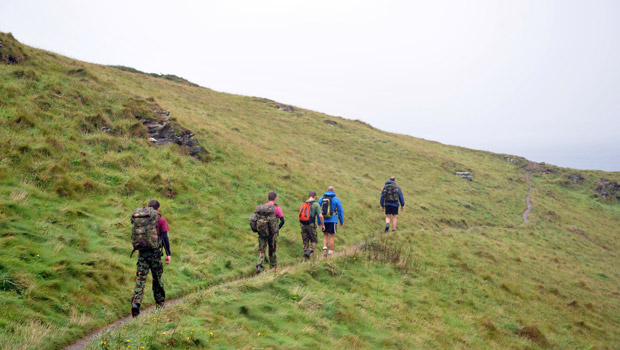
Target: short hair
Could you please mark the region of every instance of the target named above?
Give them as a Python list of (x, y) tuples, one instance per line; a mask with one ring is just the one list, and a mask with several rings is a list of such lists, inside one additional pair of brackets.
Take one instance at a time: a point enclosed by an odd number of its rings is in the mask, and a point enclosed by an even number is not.
[(160, 208), (160, 203), (156, 200), (151, 200), (150, 202), (149, 200), (148, 207), (150, 207), (156, 210)]
[(395, 181), (395, 177), (393, 175), (391, 178), (390, 176), (390, 181)]
[(268, 200), (271, 201), (275, 200), (277, 196), (278, 195), (274, 192), (269, 192), (268, 196)]
[(328, 191), (335, 192), (335, 190), (334, 186), (329, 186), (327, 190)]
[(316, 191), (309, 191), (308, 194), (309, 197), (316, 197), (317, 195)]

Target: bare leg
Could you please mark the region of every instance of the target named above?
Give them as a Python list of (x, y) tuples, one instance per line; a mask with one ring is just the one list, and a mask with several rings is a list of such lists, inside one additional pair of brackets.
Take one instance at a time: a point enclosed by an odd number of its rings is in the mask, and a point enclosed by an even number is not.
[(392, 222), (393, 226), (393, 230), (395, 230), (397, 226), (397, 215), (393, 215), (393, 219)]
[(334, 242), (335, 234), (329, 234), (329, 246), (328, 246), (330, 251), (333, 251), (334, 249)]
[(391, 214), (386, 214), (386, 224), (389, 224), (390, 222), (390, 218)]
[(323, 247), (327, 247), (328, 245), (328, 234), (326, 233), (324, 233), (323, 242)]

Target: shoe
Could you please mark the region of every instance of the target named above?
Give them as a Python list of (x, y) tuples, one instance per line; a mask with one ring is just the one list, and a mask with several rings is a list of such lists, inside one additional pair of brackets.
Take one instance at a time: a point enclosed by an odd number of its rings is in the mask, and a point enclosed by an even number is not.
[(392, 232), (395, 232), (395, 229), (392, 229)]
[(261, 264), (260, 264), (258, 265), (257, 266), (257, 274), (260, 274), (262, 272), (263, 268)]
[(164, 302), (160, 303), (156, 303), (156, 309), (162, 309), (164, 306)]
[(389, 230), (389, 226), (387, 226), (386, 225), (385, 230), (384, 232), (388, 232)]
[(310, 250), (306, 250), (304, 253), (304, 257), (305, 259), (309, 259), (310, 257), (311, 252)]
[(133, 317), (137, 317), (140, 313), (140, 304), (132, 304), (132, 310), (131, 308), (132, 316)]
[(328, 252), (328, 255), (332, 255), (333, 253), (332, 249), (331, 251), (330, 249)]

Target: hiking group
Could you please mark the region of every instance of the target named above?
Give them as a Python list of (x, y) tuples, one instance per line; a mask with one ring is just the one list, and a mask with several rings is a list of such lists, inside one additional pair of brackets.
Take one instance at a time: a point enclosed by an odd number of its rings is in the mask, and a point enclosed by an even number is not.
[[(169, 228), (167, 220), (159, 214), (160, 204), (157, 200), (151, 200), (146, 208), (138, 208), (131, 214), (133, 252), (138, 251), (137, 278), (131, 302), (132, 317), (139, 315), (149, 269), (153, 275), (152, 286), (156, 307), (163, 307), (165, 300), (163, 278), (162, 247), (166, 253), (165, 263), (169, 264), (171, 260), (170, 244), (168, 236)], [(323, 232), (323, 255), (328, 256), (333, 254), (338, 223), (344, 227), (344, 213), (342, 204), (333, 186), (329, 186), (326, 192), (317, 200), (317, 191), (309, 191), (307, 200), (302, 203), (298, 215), (300, 224), (304, 259), (308, 260), (317, 248), (317, 224)], [(269, 192), (267, 203), (257, 206), (249, 221), (251, 230), (258, 235), (257, 273), (261, 273), (267, 265), (274, 270), (277, 266), (277, 243), (279, 232), (285, 222), (283, 210), (277, 203), (277, 193)], [(392, 231), (396, 230), (399, 207), (404, 208), (405, 203), (402, 191), (392, 176), (385, 184), (380, 195), (380, 205), (386, 216), (385, 232), (389, 231), (390, 220), (392, 223)]]

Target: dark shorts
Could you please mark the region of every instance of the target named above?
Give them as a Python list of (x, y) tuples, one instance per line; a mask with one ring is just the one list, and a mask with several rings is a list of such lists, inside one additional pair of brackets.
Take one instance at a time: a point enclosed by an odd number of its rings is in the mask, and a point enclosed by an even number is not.
[(398, 215), (398, 211), (399, 207), (397, 206), (393, 206), (387, 205), (389, 206), (385, 206), (385, 214), (388, 215)]
[(325, 229), (324, 233), (326, 233), (335, 234), (337, 230), (337, 223), (335, 222), (333, 223), (325, 223)]

